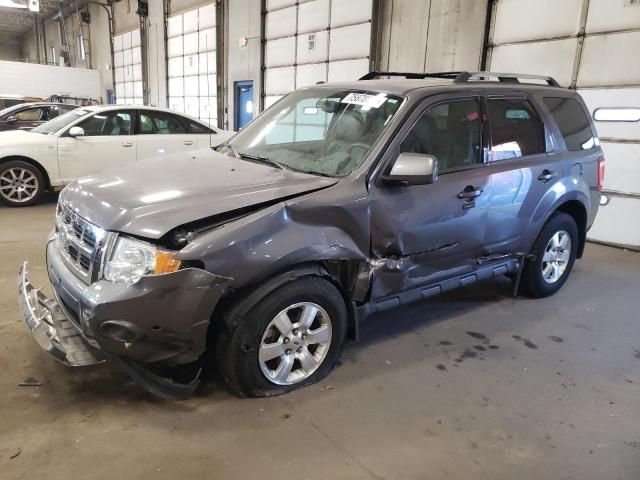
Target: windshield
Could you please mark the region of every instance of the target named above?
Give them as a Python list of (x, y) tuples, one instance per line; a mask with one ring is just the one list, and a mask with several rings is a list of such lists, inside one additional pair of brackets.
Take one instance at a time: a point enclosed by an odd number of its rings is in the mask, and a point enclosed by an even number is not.
[(31, 132), (49, 135), (57, 132), (81, 117), (91, 113), (91, 110), (80, 109), (76, 109), (66, 113), (31, 130)]
[(402, 102), (401, 97), (379, 92), (332, 90), (328, 88), (314, 88), (295, 91), (275, 104), (229, 141), (236, 156), (268, 161), (286, 168), (308, 173), (333, 176), (346, 176), (359, 164), (397, 112)]

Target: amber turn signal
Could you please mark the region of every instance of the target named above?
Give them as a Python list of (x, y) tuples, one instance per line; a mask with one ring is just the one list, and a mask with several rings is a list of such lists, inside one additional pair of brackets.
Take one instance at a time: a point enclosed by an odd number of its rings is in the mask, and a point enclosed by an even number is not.
[(156, 264), (154, 273), (157, 274), (174, 272), (178, 270), (181, 264), (180, 260), (174, 258), (173, 252), (159, 251), (156, 254)]

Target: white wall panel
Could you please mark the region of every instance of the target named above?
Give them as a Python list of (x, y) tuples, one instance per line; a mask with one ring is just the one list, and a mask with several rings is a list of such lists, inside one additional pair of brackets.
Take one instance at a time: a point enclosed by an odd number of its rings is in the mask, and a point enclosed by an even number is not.
[(199, 11), (199, 29), (202, 30), (215, 27), (216, 25), (216, 15), (215, 4), (211, 4), (200, 8)]
[(602, 146), (605, 156), (605, 174), (604, 189), (617, 191), (627, 193), (640, 194), (640, 144), (631, 144), (602, 142)]
[(177, 15), (168, 18), (167, 25), (167, 35), (169, 38), (177, 36), (183, 34), (182, 21), (182, 15)]
[(198, 31), (198, 9), (188, 11), (183, 14), (183, 33), (185, 34)]
[(124, 64), (124, 55), (122, 51), (118, 51), (120, 52), (114, 52), (114, 65), (117, 67), (122, 67)]
[(283, 95), (288, 93), (295, 89), (294, 80), (294, 66), (289, 67), (269, 68), (265, 70), (265, 85), (266, 95)]
[(169, 78), (169, 95), (172, 97), (178, 97), (184, 95), (184, 80), (182, 76), (178, 78)]
[(313, 64), (299, 65), (296, 70), (296, 87), (298, 88), (315, 85), (318, 81), (326, 81), (327, 77), (327, 63), (319, 63), (317, 64)]
[(285, 9), (267, 13), (265, 22), (266, 38), (269, 39), (294, 35), (296, 31), (297, 11), (296, 6)]
[(622, 197), (610, 195), (608, 204), (600, 207), (599, 211), (594, 224), (588, 234), (588, 238), (607, 243), (611, 243), (619, 245), (640, 246), (640, 222), (633, 220), (638, 218), (638, 200), (630, 197)]
[(193, 54), (198, 52), (198, 32), (195, 32), (186, 34), (182, 37), (183, 39), (183, 54), (188, 55)]
[[(589, 89), (579, 90), (592, 116), (594, 112), (597, 108), (608, 107), (633, 107), (640, 108), (640, 88), (611, 88), (607, 89)], [(635, 140), (640, 141), (640, 122), (609, 122), (595, 121), (595, 125), (599, 136), (609, 138), (627, 140)]]
[(169, 77), (182, 77), (184, 70), (183, 68), (184, 64), (183, 57), (175, 57), (173, 58), (169, 58), (168, 63), (168, 73)]
[(578, 43), (576, 39), (561, 40), (535, 43), (518, 44), (495, 47), (492, 52), (491, 63), (491, 70), (498, 72), (512, 72), (553, 76), (561, 85), (566, 86), (570, 84), (576, 47)]
[(186, 55), (183, 57), (184, 61), (183, 76), (198, 75), (199, 71), (199, 66), (198, 57), (197, 53), (192, 55)]
[(131, 32), (128, 32), (121, 35), (122, 39), (122, 44), (123, 50), (129, 49), (132, 47), (131, 38)]
[(266, 96), (265, 99), (264, 104), (265, 102), (265, 109), (268, 108), (279, 100), (283, 96)]
[(372, 0), (333, 0), (331, 3), (331, 16), (330, 23), (332, 28), (337, 26), (368, 22), (371, 20), (372, 8)]
[(199, 71), (202, 75), (202, 73), (216, 73), (216, 53), (214, 50), (213, 52), (203, 53), (199, 54)]
[(640, 84), (640, 32), (632, 32), (606, 35), (588, 36), (585, 39), (578, 78), (578, 85), (587, 86)]
[(199, 51), (204, 52), (216, 50), (216, 28), (208, 28), (199, 32)]
[[(328, 59), (328, 42), (329, 34), (326, 30), (322, 31), (302, 34), (297, 37), (297, 64), (311, 63), (325, 61)], [(310, 42), (313, 42), (314, 49), (310, 49)], [(311, 41), (310, 36), (314, 37), (316, 39)]]
[(360, 57), (368, 57), (370, 50), (370, 41), (371, 27), (369, 23), (330, 29), (330, 36), (329, 57), (330, 61), (345, 59), (352, 59)]
[(618, 1), (606, 0), (590, 0), (586, 28), (587, 34), (597, 32), (634, 28), (640, 27), (640, 5), (629, 5), (622, 0)]
[(302, 33), (318, 31), (328, 28), (330, 19), (329, 12), (329, 0), (314, 0), (299, 5), (298, 24), (298, 32)]
[(359, 60), (337, 61), (329, 63), (328, 80), (329, 82), (342, 81), (350, 81), (361, 77), (369, 71), (369, 59), (361, 59)]
[(291, 36), (268, 41), (265, 48), (265, 65), (268, 67), (275, 67), (280, 66), (291, 65), (295, 64), (296, 41), (296, 37)]
[(118, 35), (116, 36), (114, 36), (114, 50), (115, 52), (119, 52), (122, 51), (123, 47), (123, 41), (122, 36)]
[(167, 52), (169, 57), (183, 56), (183, 38), (180, 36), (177, 37), (170, 38), (168, 39)]
[(283, 8), (284, 7), (288, 6), (295, 5), (295, 4), (297, 0), (267, 0), (267, 10), (270, 11)]

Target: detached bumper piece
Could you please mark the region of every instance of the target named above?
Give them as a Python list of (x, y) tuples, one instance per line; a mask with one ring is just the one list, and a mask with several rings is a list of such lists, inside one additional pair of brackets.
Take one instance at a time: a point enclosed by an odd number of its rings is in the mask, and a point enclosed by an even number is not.
[(89, 345), (84, 339), (76, 327), (70, 322), (62, 311), (56, 300), (47, 298), (40, 290), (34, 287), (27, 277), (27, 262), (24, 262), (19, 271), (18, 289), (20, 310), (24, 320), (38, 344), (60, 362), (70, 366), (86, 366), (101, 363), (105, 360), (100, 352)]

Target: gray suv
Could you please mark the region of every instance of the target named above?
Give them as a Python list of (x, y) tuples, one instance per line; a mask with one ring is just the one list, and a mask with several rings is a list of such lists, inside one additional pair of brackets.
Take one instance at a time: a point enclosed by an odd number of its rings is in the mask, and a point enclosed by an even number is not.
[(213, 150), (140, 161), (127, 168), (80, 179), (60, 193), (55, 225), (47, 244), (47, 268), (56, 298), (48, 299), (29, 282), (26, 262), (20, 270), (19, 300), (26, 323), (42, 347), (68, 365), (87, 365), (110, 359), (150, 392), (168, 398), (187, 398), (197, 387), (202, 366), (216, 366), (232, 390), (243, 396), (274, 395), (314, 383), (331, 371), (347, 338), (357, 339), (360, 322), (369, 315), (501, 275), (512, 277), (515, 291), (542, 298), (559, 290), (584, 250), (586, 233), (596, 217), (604, 171), (603, 155), (591, 120), (578, 93), (559, 87), (553, 78), (510, 74), (455, 72), (427, 74), (372, 73), (355, 82), (319, 85), (300, 89), (279, 100), (228, 142)]

